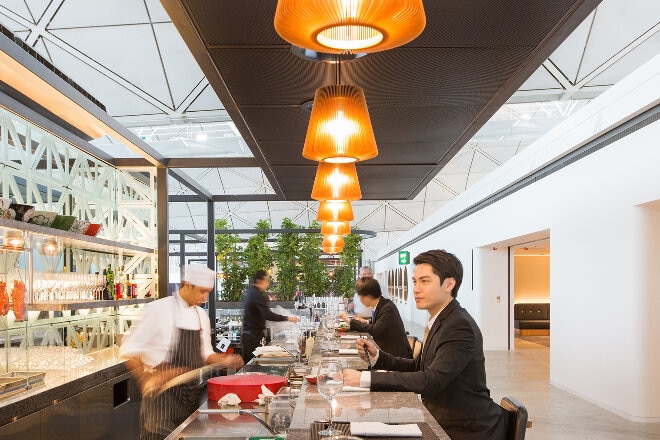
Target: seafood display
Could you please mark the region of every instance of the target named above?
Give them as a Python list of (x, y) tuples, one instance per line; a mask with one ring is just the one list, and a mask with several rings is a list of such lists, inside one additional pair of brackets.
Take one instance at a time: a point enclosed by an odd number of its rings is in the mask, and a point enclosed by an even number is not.
[(9, 297), (6, 290), (6, 282), (1, 280), (0, 281), (0, 316), (4, 316), (8, 314), (10, 308), (9, 303)]
[(25, 283), (21, 280), (15, 279), (13, 285), (11, 293), (12, 301), (13, 305), (13, 309), (16, 320), (20, 322), (25, 320), (26, 311), (25, 302)]

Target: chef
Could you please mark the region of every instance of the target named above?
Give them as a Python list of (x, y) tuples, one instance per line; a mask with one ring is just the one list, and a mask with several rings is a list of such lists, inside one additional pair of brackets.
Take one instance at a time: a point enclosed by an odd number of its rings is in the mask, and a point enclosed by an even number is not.
[(215, 271), (198, 264), (191, 264), (184, 268), (179, 291), (173, 295), (148, 304), (139, 323), (131, 328), (131, 333), (123, 342), (120, 348), (120, 355), (127, 358), (126, 363), (134, 375), (142, 391), (142, 402), (140, 414), (140, 440), (163, 439), (199, 407), (204, 390), (197, 379), (173, 386), (169, 386), (185, 373), (209, 364), (213, 364), (238, 370), (243, 364), (241, 356), (216, 353), (212, 349), (209, 317), (199, 305), (208, 301), (208, 296), (215, 284)]

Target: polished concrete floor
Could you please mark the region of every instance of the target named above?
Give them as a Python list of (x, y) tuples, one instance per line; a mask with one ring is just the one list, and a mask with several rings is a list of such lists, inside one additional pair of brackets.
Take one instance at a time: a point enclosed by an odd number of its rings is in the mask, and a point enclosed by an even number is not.
[[(498, 402), (504, 396), (513, 396), (522, 402), (528, 410), (532, 426), (527, 431), (526, 440), (562, 440), (583, 439), (606, 440), (660, 439), (660, 423), (638, 423), (630, 421), (549, 384), (549, 364), (550, 352), (548, 347), (515, 338), (515, 350), (493, 350), (485, 352), (488, 383), (493, 399)], [(420, 337), (423, 335), (423, 326), (404, 320), (405, 325), (410, 334)]]

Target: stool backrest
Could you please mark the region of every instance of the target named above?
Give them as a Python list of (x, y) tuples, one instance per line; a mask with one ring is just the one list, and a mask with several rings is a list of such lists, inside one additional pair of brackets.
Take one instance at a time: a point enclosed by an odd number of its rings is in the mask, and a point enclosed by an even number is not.
[(509, 416), (507, 434), (507, 440), (523, 440), (525, 437), (528, 419), (528, 413), (524, 405), (516, 399), (509, 396), (507, 396), (502, 398), (500, 405), (502, 408), (506, 410)]

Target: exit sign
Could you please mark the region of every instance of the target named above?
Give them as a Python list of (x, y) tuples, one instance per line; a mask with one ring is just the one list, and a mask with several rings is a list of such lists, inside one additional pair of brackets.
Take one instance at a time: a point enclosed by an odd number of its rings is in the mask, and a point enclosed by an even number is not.
[(408, 251), (399, 251), (399, 264), (402, 265), (406, 265), (410, 263), (410, 255)]

